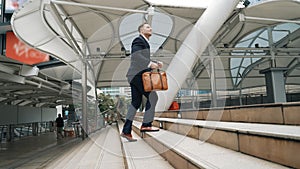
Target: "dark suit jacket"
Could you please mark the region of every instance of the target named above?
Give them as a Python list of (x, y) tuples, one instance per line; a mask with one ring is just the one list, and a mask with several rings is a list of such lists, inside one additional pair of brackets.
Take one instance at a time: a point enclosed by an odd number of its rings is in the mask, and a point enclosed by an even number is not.
[(131, 82), (133, 78), (141, 78), (143, 72), (151, 70), (148, 66), (151, 60), (150, 59), (150, 47), (148, 43), (141, 34), (139, 37), (135, 38), (132, 43), (131, 50), (131, 61), (129, 69), (127, 73), (127, 77), (129, 82)]

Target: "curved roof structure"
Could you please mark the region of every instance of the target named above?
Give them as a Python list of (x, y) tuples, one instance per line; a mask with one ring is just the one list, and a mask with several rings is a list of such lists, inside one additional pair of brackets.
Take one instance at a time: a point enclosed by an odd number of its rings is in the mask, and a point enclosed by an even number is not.
[[(125, 74), (129, 65), (130, 42), (137, 34), (137, 26), (148, 18), (152, 21), (154, 35), (150, 40), (153, 58), (163, 61), (166, 68), (194, 24), (205, 10), (207, 4), (202, 4), (201, 0), (198, 5), (184, 6), (180, 2), (176, 5), (162, 4), (158, 1), (127, 0), (117, 1), (105, 1), (83, 0), (70, 1), (60, 0), (34, 0), (28, 2), (20, 9), (14, 13), (12, 20), (12, 27), (16, 35), (30, 46), (49, 53), (68, 65), (80, 74), (83, 61), (88, 60), (88, 79), (92, 86), (102, 87), (117, 86), (128, 86)], [(286, 84), (300, 84), (299, 71), (300, 35), (299, 30), (300, 2), (296, 0), (269, 0), (244, 8), (237, 8), (215, 36), (211, 43), (215, 54), (205, 52), (193, 68), (189, 78), (196, 81), (198, 89), (210, 89), (210, 77), (208, 71), (209, 58), (213, 57), (222, 65), (216, 71), (217, 78), (226, 79), (227, 89), (231, 90), (261, 86), (265, 83), (264, 76), (259, 71), (272, 66), (289, 68), (286, 72)], [(42, 71), (57, 77), (60, 67), (53, 67)], [(222, 76), (218, 76), (218, 71), (224, 72)], [(191, 88), (187, 83), (183, 88)], [(290, 24), (290, 26), (279, 26), (283, 24)]]

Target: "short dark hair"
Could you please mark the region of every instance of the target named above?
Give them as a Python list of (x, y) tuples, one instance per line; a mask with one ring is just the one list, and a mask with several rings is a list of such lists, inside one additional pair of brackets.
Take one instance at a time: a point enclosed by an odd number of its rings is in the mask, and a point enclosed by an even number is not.
[(139, 25), (138, 30), (138, 32), (141, 32), (142, 27), (146, 24), (149, 24), (146, 22), (142, 23), (144, 24)]

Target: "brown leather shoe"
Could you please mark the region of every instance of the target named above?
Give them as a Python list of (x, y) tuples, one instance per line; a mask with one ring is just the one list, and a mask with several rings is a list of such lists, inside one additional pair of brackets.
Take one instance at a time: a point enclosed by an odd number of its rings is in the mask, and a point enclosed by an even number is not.
[(140, 131), (141, 132), (155, 132), (159, 131), (159, 128), (153, 127), (149, 127), (141, 126)]
[(121, 133), (121, 137), (125, 138), (130, 142), (134, 142), (138, 140), (136, 139), (134, 139), (131, 134), (127, 134)]

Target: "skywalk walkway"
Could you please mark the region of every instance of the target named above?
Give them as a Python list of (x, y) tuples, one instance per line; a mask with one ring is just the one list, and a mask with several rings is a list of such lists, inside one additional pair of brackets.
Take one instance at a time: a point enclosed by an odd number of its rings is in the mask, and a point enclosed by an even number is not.
[(37, 136), (33, 136), (25, 138), (15, 141), (11, 142), (1, 143), (0, 158), (0, 169), (26, 168), (31, 168), (29, 169), (38, 168), (42, 168), (49, 163), (59, 157), (62, 153), (75, 146), (76, 146), (82, 142), (80, 138), (65, 138), (60, 140), (56, 140), (56, 135), (53, 131), (49, 133), (47, 133)]
[(124, 164), (119, 135), (116, 131), (116, 126), (109, 126), (89, 135), (88, 139), (83, 140), (80, 138), (70, 137), (66, 137), (57, 141), (55, 133), (49, 133), (22, 139), (17, 141), (1, 144), (0, 159), (0, 169), (26, 169), (49, 168), (68, 168), (72, 169), (77, 168), (124, 168)]
[[(138, 135), (136, 133), (132, 132), (133, 137), (138, 139), (138, 141), (136, 142), (128, 142), (126, 139), (122, 138), (122, 143), (124, 151), (124, 154), (128, 168), (129, 169), (173, 169), (173, 167), (157, 152), (149, 145)], [(119, 127), (119, 131), (121, 134), (123, 124), (120, 120), (119, 124), (120, 128)]]
[(69, 149), (64, 155), (60, 156), (57, 160), (46, 166), (46, 168), (53, 168), (62, 169), (60, 168), (69, 169), (83, 168), (90, 169), (105, 169), (114, 168), (118, 169), (125, 168), (119, 135), (119, 134), (115, 125), (111, 125), (113, 126), (108, 126), (95, 133), (90, 135), (88, 139), (83, 143), (72, 149)]
[[(188, 169), (194, 169), (198, 168), (213, 169), (219, 168), (224, 169), (254, 169), (273, 169), (300, 168), (300, 159), (299, 155), (300, 145), (300, 130), (298, 114), (298, 106), (287, 109), (270, 105), (267, 107), (251, 107), (228, 110), (225, 111), (220, 121), (206, 120), (202, 117), (207, 113), (203, 111), (187, 111), (183, 112), (175, 111), (157, 113), (153, 123), (153, 125), (160, 128), (160, 132), (152, 132), (140, 133), (139, 129), (141, 125), (142, 117), (142, 113), (138, 113), (133, 124), (133, 137), (137, 138), (137, 142), (129, 142), (125, 139), (120, 137), (123, 124), (122, 120), (115, 124), (109, 125), (94, 133), (90, 134), (88, 138), (84, 140), (80, 138), (69, 137), (61, 140), (56, 140), (55, 133), (49, 133), (39, 136), (34, 136), (9, 143), (1, 144), (0, 159), (0, 169), (14, 168), (23, 169), (47, 168), (68, 169), (84, 168), (85, 169), (121, 169), (125, 168), (130, 169), (169, 169), (173, 168)], [(278, 122), (277, 114), (281, 114), (281, 117), (290, 117)], [(243, 115), (243, 119), (238, 122), (236, 113)], [(267, 121), (265, 116), (268, 112), (274, 114), (268, 117)], [(261, 114), (261, 116), (257, 116), (256, 112)], [(276, 111), (273, 110), (281, 110), (286, 112)], [(195, 116), (195, 120), (190, 118)]]
[[(82, 141), (81, 138), (65, 138), (60, 140), (56, 140), (55, 133), (48, 133), (40, 136), (32, 137), (16, 141), (17, 142), (8, 143), (1, 149), (0, 156), (0, 169), (38, 169), (42, 168), (61, 169), (74, 169), (78, 168), (91, 169), (122, 169), (126, 168), (131, 169), (135, 168), (152, 169), (153, 167), (157, 169), (172, 169), (173, 167), (141, 138), (137, 134), (133, 133), (135, 138), (139, 138), (137, 142), (132, 143), (120, 138), (120, 131), (117, 124), (112, 124), (94, 133), (90, 134), (88, 138)], [(121, 120), (118, 125), (122, 126)]]

